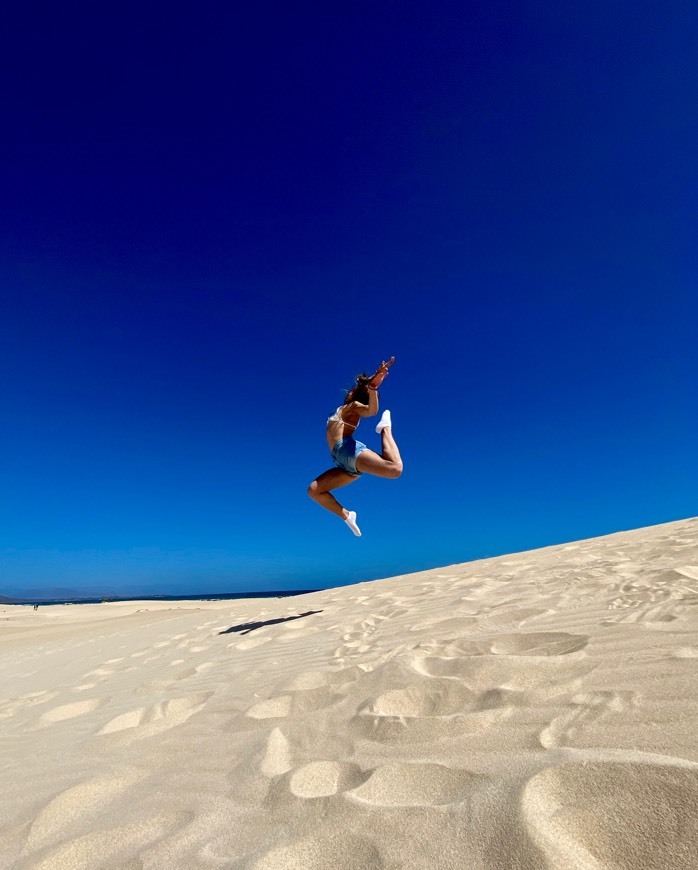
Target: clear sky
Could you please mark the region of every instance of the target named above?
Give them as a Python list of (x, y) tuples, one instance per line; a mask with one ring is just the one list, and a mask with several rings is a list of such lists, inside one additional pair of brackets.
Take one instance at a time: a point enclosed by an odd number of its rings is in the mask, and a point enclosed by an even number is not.
[[(3, 131), (0, 142), (0, 360), (2, 367), (0, 594), (20, 595), (34, 589), (123, 594), (319, 588), (428, 568), (691, 516), (698, 513), (697, 288), (698, 6), (684, 2), (432, 2), (424, 3), (119, 5), (25, 3), (4, 11), (0, 50)], [(323, 425), (358, 372), (393, 354), (397, 359), (380, 397), (391, 410), (406, 469), (399, 480), (362, 479), (340, 494), (363, 528), (360, 540), (305, 495), (308, 483), (330, 465)], [(380, 443), (369, 420), (359, 434), (375, 450)]]

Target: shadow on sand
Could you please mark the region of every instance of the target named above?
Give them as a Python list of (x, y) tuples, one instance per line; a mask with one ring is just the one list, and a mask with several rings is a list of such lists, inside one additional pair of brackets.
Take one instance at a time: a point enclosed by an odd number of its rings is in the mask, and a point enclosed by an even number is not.
[(273, 619), (236, 625), (219, 632), (219, 634), (236, 633), (247, 634), (254, 630), (262, 627), (281, 623), (306, 617), (323, 611), (320, 610), (316, 611), (308, 611), (295, 616)]

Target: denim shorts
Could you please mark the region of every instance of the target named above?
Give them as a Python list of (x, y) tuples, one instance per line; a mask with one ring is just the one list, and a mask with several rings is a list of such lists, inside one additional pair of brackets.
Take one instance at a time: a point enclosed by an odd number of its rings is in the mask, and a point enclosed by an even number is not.
[(353, 476), (358, 476), (363, 473), (356, 469), (356, 459), (363, 451), (368, 449), (366, 445), (358, 441), (351, 437), (346, 437), (337, 442), (332, 449), (331, 453), (333, 460), (338, 467), (347, 472)]

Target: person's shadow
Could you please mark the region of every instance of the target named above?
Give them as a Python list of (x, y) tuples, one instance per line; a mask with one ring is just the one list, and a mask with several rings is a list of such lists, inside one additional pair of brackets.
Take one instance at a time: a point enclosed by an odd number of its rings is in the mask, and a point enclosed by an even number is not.
[(314, 614), (324, 612), (320, 610), (316, 611), (310, 611), (294, 616), (272, 619), (264, 621), (260, 621), (241, 624), (234, 626), (219, 632), (219, 635), (230, 633), (236, 633), (247, 634), (254, 630), (265, 626), (282, 623), (288, 621), (299, 619)]

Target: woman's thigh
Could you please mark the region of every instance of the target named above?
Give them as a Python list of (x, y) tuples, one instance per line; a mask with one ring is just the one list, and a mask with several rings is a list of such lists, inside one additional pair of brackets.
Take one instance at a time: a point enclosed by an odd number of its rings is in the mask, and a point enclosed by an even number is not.
[(358, 480), (358, 476), (354, 476), (343, 470), (338, 468), (332, 468), (319, 475), (314, 482), (316, 485), (316, 491), (322, 493), (345, 486)]
[(356, 457), (356, 467), (358, 471), (381, 477), (387, 477), (394, 476), (393, 469), (393, 465), (385, 460), (380, 455), (369, 449), (365, 449)]

